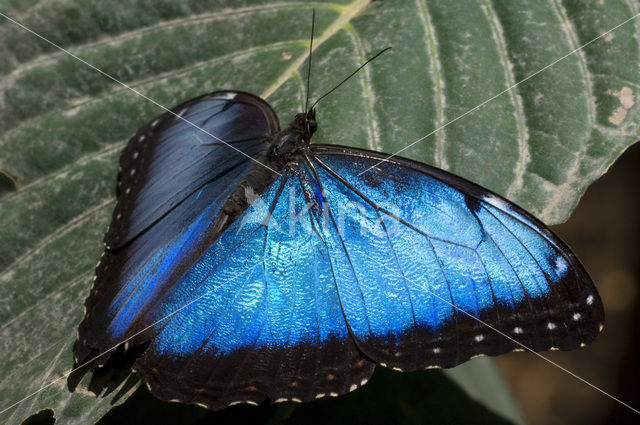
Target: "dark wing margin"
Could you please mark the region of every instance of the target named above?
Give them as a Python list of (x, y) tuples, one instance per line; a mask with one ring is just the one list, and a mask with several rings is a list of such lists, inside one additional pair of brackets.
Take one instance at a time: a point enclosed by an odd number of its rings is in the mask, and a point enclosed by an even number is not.
[(276, 114), (264, 100), (252, 94), (235, 91), (217, 91), (192, 99), (173, 108), (143, 126), (130, 140), (120, 156), (119, 195), (110, 226), (105, 236), (105, 242), (108, 248), (117, 249), (130, 241), (162, 217), (187, 197), (212, 180), (222, 178), (230, 171), (264, 151), (265, 141), (279, 131), (279, 124)]
[(217, 410), (243, 403), (258, 405), (267, 401), (274, 403), (287, 401), (306, 402), (325, 397), (334, 397), (345, 394), (367, 383), (373, 372), (375, 364), (363, 358), (353, 342), (334, 339), (326, 341), (321, 345), (303, 344), (275, 349), (264, 348), (254, 349), (241, 349), (228, 355), (213, 359), (209, 356), (201, 355), (194, 359), (192, 369), (184, 369), (184, 360), (156, 356), (149, 350), (135, 363), (134, 368), (146, 383), (150, 391), (158, 398), (200, 405), (212, 410)]
[[(357, 276), (358, 268), (365, 269), (358, 282), (345, 281), (338, 289), (345, 305), (345, 316), (364, 355), (380, 364), (402, 370), (413, 370), (431, 367), (452, 367), (478, 355), (495, 355), (514, 350), (573, 349), (591, 342), (598, 334), (604, 320), (603, 306), (593, 283), (583, 266), (563, 241), (537, 219), (513, 203), (477, 185), (445, 171), (406, 159), (365, 150), (327, 145), (312, 145), (310, 158), (323, 186), (325, 200), (335, 216), (347, 217), (346, 231), (336, 227)], [(349, 229), (349, 213), (338, 212), (342, 206), (358, 204), (372, 235), (352, 233)], [(361, 300), (350, 302), (353, 297), (344, 295), (357, 293), (361, 293)], [(367, 312), (366, 306), (377, 305), (373, 313)], [(373, 166), (371, 170), (359, 176), (360, 172)]]

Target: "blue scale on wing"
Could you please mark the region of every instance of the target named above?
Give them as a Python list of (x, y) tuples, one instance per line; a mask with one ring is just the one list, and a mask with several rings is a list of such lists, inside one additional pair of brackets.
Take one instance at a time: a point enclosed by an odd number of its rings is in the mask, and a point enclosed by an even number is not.
[(365, 296), (361, 287), (354, 267), (344, 245), (342, 237), (335, 229), (335, 218), (329, 215), (324, 200), (318, 196), (322, 197), (321, 188), (318, 182), (307, 167), (303, 167), (300, 171), (302, 181), (306, 190), (307, 195), (314, 206), (310, 209), (316, 229), (326, 248), (331, 264), (332, 273), (336, 280), (335, 284), (339, 293), (341, 306), (352, 330), (357, 329), (370, 329), (370, 319), (367, 313), (353, 316), (348, 313), (354, 311), (362, 311), (367, 312), (371, 306), (367, 306)]
[[(350, 337), (336, 288), (337, 274), (313, 211), (318, 211), (315, 204), (306, 204), (313, 196), (309, 186), (294, 175), (288, 174), (275, 181), (269, 189), (252, 204), (163, 296), (155, 318), (154, 337), (149, 348), (133, 367), (160, 397), (169, 399), (177, 391), (186, 402), (202, 400), (213, 408), (220, 408), (239, 400), (260, 403), (266, 398), (312, 400), (319, 394), (345, 393), (367, 381), (373, 371), (373, 364), (363, 358)], [(179, 383), (172, 377), (180, 375)]]
[[(500, 247), (500, 253), (507, 261), (510, 266), (516, 274), (529, 296), (535, 297), (539, 297), (549, 292), (549, 285), (543, 270), (540, 267), (546, 265), (546, 257), (550, 255), (551, 248), (548, 243), (541, 246), (537, 243), (532, 245), (526, 246), (491, 212), (484, 209), (478, 214), (484, 227), (495, 245)], [(545, 260), (538, 262), (534, 255), (541, 260)], [(544, 243), (541, 239), (539, 242)]]
[[(576, 303), (582, 296), (582, 288), (569, 282), (577, 277), (570, 273), (568, 260), (554, 241), (539, 231), (534, 230), (533, 223), (526, 219), (520, 220), (505, 211), (498, 202), (493, 204), (483, 204), (477, 215), (490, 237), (491, 244), (498, 248), (494, 255), (486, 258), (505, 260), (509, 267), (503, 267), (498, 273), (508, 276), (513, 272), (522, 289), (512, 291), (518, 299), (529, 300), (529, 309), (524, 309), (519, 313), (524, 324), (517, 325), (518, 331), (524, 333), (525, 326), (540, 334), (546, 333), (552, 345), (561, 347), (569, 341), (573, 344), (575, 339), (564, 323), (568, 311), (573, 317), (578, 312)], [(536, 349), (539, 343), (535, 339), (530, 343)], [(557, 290), (552, 290), (553, 285)]]
[[(536, 274), (543, 272), (554, 282), (558, 282), (566, 275), (569, 266), (567, 261), (559, 248), (554, 244), (552, 240), (547, 239), (533, 229), (531, 224), (519, 222), (513, 217), (501, 210), (492, 206), (486, 205), (478, 215), (483, 223), (494, 220), (498, 222), (513, 238), (517, 240), (516, 244), (527, 250), (527, 254), (524, 258), (533, 258), (536, 262)], [(547, 286), (547, 280), (538, 275), (538, 279), (543, 281), (543, 287)]]
[[(376, 210), (369, 205), (362, 202), (355, 193), (330, 176), (320, 168), (318, 172), (329, 211), (323, 217), (322, 226), (325, 230), (326, 238), (332, 241), (331, 248), (332, 257), (341, 259), (339, 267), (349, 279), (341, 279), (338, 284), (346, 314), (352, 329), (356, 336), (361, 337), (372, 334), (383, 336), (395, 329), (410, 327), (415, 324), (415, 315), (409, 291), (386, 231)], [(366, 311), (366, 318), (356, 316), (363, 316)]]
[(419, 324), (427, 326), (436, 330), (440, 324), (445, 323), (453, 317), (454, 309), (450, 304), (453, 300), (447, 284), (446, 276), (443, 271), (438, 259), (435, 255), (433, 243), (427, 237), (400, 223), (395, 219), (381, 212), (382, 219), (389, 232), (392, 245), (408, 286), (411, 288), (411, 294), (414, 301), (416, 319)]
[(298, 179), (290, 178), (284, 188), (282, 194), (282, 201), (277, 203), (269, 222), (267, 237), (265, 241), (265, 279), (269, 292), (268, 318), (264, 331), (256, 344), (267, 346), (282, 346), (306, 343), (322, 343), (331, 338), (344, 339), (347, 335), (346, 323), (341, 311), (326, 248), (314, 230), (305, 200), (303, 189)]
[[(255, 316), (263, 313), (264, 295), (260, 283), (262, 277), (263, 239), (266, 229), (261, 223), (267, 216), (268, 210), (264, 202), (253, 206), (220, 236), (218, 240), (194, 263), (190, 269), (171, 289), (166, 295), (160, 308), (156, 310), (156, 321), (168, 316), (166, 323), (159, 322), (156, 326), (157, 335), (152, 346), (157, 352), (177, 355), (197, 352), (210, 338), (219, 344), (218, 349), (223, 352), (230, 350), (237, 341), (230, 340), (228, 333), (233, 331), (233, 320), (238, 319), (242, 328), (239, 336), (245, 340), (238, 345), (250, 345), (252, 324)], [(273, 201), (278, 185), (278, 180), (262, 198), (268, 201)], [(252, 219), (248, 221), (244, 219), (246, 214), (250, 214)]]
[[(424, 328), (431, 335), (435, 335), (438, 328), (449, 322), (453, 316), (452, 293), (437, 257), (429, 254), (437, 250), (432, 241), (370, 205), (352, 189), (320, 167), (317, 167), (329, 211), (325, 216), (326, 239), (337, 241), (332, 244), (331, 255), (334, 260), (342, 259), (337, 266), (343, 270), (338, 285), (340, 296), (349, 325), (355, 336), (361, 343), (360, 347), (367, 355), (383, 364), (399, 367), (415, 362), (418, 355), (424, 357), (426, 341), (434, 337), (408, 335), (415, 329)], [(475, 309), (475, 295), (472, 291), (458, 292), (455, 297), (469, 297)], [(416, 234), (420, 239), (403, 240), (397, 231)], [(425, 259), (424, 263), (415, 261), (417, 251)], [(411, 247), (410, 242), (417, 242), (411, 253), (403, 252)], [(460, 275), (453, 275), (457, 282), (463, 281)]]
[[(241, 216), (228, 228), (216, 242), (166, 296), (166, 301), (158, 313), (158, 319), (181, 309), (166, 324), (158, 323), (159, 334), (151, 346), (159, 353), (181, 356), (201, 351), (220, 356), (226, 355), (243, 348), (280, 348), (306, 343), (320, 343), (332, 338), (345, 338), (347, 329), (339, 304), (327, 253), (322, 240), (313, 232), (300, 183), (296, 178), (289, 178), (283, 183), (281, 178)], [(289, 219), (292, 211), (296, 211), (298, 219), (293, 222)], [(273, 211), (269, 217), (269, 207), (273, 204)]]
[[(113, 291), (113, 299), (106, 307), (108, 321), (107, 328), (109, 340), (115, 342), (121, 337), (133, 335), (149, 324), (143, 319), (171, 284), (172, 276), (189, 266), (189, 260), (207, 241), (200, 236), (211, 233), (211, 227), (217, 214), (228, 194), (228, 190), (221, 189), (218, 181), (208, 184), (186, 199), (157, 224), (154, 232), (147, 232), (142, 234), (128, 245), (117, 255), (107, 252), (101, 262), (100, 271), (100, 282), (108, 282), (117, 279), (123, 283), (119, 286), (111, 285), (106, 287), (105, 291)], [(242, 178), (245, 172), (239, 169), (226, 176), (230, 183)], [(106, 296), (95, 299), (95, 307), (99, 308), (110, 299)]]
[(114, 339), (123, 335), (136, 317), (145, 310), (145, 305), (155, 300), (163, 285), (160, 283), (167, 280), (177, 262), (189, 251), (188, 246), (190, 241), (197, 235), (201, 234), (212, 222), (211, 210), (215, 204), (209, 207), (184, 232), (176, 237), (168, 244), (154, 253), (152, 257), (145, 262), (139, 263), (145, 266), (132, 277), (125, 277), (124, 281), (128, 282), (118, 293), (111, 303), (108, 313), (112, 319), (107, 330)]
[[(561, 243), (522, 211), (473, 184), (439, 170), (432, 173), (429, 167), (390, 161), (378, 164), (376, 158), (345, 154), (337, 148), (322, 146), (317, 151), (315, 164), (328, 203), (336, 224), (327, 239), (336, 238), (330, 255), (346, 265), (338, 287), (347, 320), (363, 352), (376, 361), (403, 369), (414, 369), (429, 366), (452, 366), (478, 354), (497, 354), (519, 347), (514, 338), (540, 351), (559, 345), (564, 349), (577, 346), (597, 333), (593, 322), (580, 322), (585, 316), (597, 322), (599, 313), (589, 314), (588, 296), (595, 292), (585, 272), (559, 247)], [(359, 176), (359, 172), (375, 165), (373, 171)], [(344, 228), (340, 230), (336, 216), (344, 221)]]

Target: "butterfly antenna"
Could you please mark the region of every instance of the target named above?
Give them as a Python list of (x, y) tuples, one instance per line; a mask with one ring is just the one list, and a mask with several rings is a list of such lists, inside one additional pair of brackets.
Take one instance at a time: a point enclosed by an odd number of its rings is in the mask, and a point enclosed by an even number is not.
[(305, 111), (308, 111), (307, 107), (308, 107), (309, 96), (310, 90), (310, 80), (311, 66), (313, 46), (314, 33), (315, 21), (315, 7), (312, 10), (312, 21), (311, 32), (309, 52), (308, 68), (307, 77), (307, 88), (306, 92)]
[(317, 99), (309, 110), (312, 110), (322, 99), (326, 97), (334, 91), (356, 74), (369, 63), (387, 51), (391, 49), (391, 47), (387, 47), (379, 52), (375, 55), (367, 60), (341, 82), (328, 92), (323, 95), (318, 99)]

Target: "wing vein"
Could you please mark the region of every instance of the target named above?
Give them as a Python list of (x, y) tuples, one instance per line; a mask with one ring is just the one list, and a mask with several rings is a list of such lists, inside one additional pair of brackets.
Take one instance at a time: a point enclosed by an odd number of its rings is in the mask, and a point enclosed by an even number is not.
[[(347, 259), (355, 280), (360, 294), (369, 332), (372, 336), (372, 332), (366, 304), (362, 290), (359, 281), (358, 277), (343, 239), (335, 222), (332, 211), (329, 206), (325, 195), (323, 186), (315, 168), (315, 167), (307, 155), (305, 155), (305, 159), (320, 189), (320, 194), (322, 197), (322, 202), (326, 207), (327, 213), (340, 241), (340, 245)], [(348, 320), (345, 313), (345, 319), (348, 324)]]

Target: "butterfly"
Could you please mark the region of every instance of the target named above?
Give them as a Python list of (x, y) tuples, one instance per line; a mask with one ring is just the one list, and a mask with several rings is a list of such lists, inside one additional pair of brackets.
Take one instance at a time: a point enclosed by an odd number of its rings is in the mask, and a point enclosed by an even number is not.
[(75, 363), (89, 361), (95, 369), (108, 363), (109, 355), (95, 356), (119, 345), (126, 351), (146, 347), (132, 366), (157, 398), (198, 404), (214, 410), (238, 403), (305, 401), (348, 393), (365, 384), (377, 365), (404, 371), (457, 365), (479, 355), (495, 355), (516, 350), (571, 350), (594, 340), (604, 321), (603, 306), (592, 280), (570, 249), (539, 220), (509, 201), (461, 177), (410, 159), (344, 146), (311, 144), (312, 135), (318, 128), (314, 108), (297, 115), (289, 127), (281, 131), (276, 114), (266, 101), (249, 93), (228, 90), (209, 93), (181, 104), (142, 127), (131, 139), (120, 157), (119, 195), (105, 239), (106, 248), (98, 264), (74, 351)]

